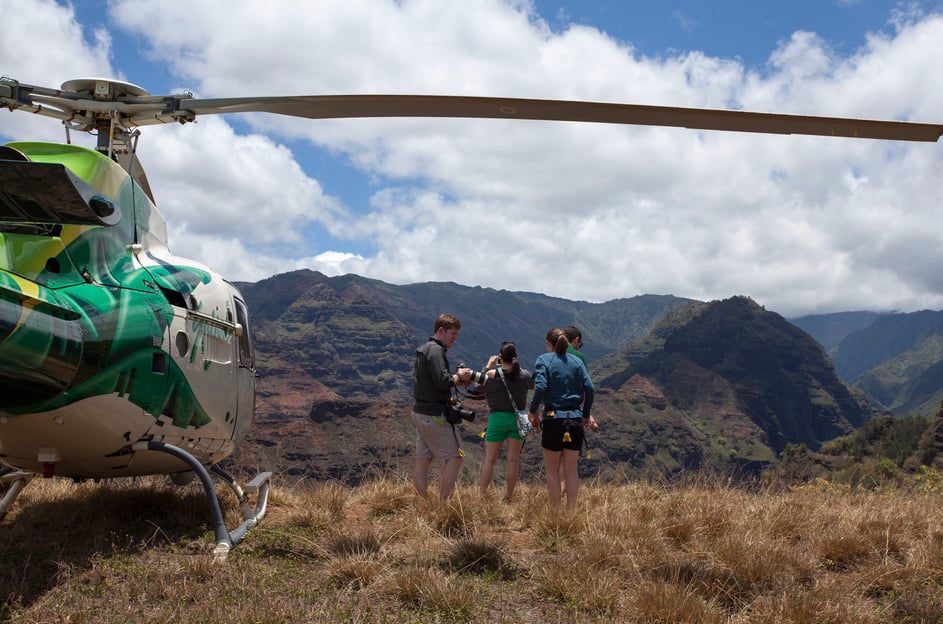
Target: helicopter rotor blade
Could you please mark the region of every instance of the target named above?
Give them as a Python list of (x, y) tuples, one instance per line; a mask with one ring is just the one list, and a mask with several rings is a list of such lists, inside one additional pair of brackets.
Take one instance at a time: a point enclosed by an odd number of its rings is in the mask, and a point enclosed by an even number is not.
[(261, 112), (315, 119), (397, 117), (521, 119), (680, 127), (692, 129), (781, 134), (796, 134), (892, 140), (936, 142), (943, 133), (942, 124), (753, 112), (738, 110), (708, 109), (576, 101), (488, 97), (417, 95), (334, 95), (215, 99), (179, 99), (179, 110), (191, 111), (194, 115)]
[(77, 126), (94, 127), (93, 120), (107, 117), (127, 132), (133, 127), (167, 123), (189, 123), (201, 114), (268, 113), (312, 119), (419, 117), (432, 118), (479, 118), (558, 121), (678, 127), (693, 129), (776, 134), (795, 134), (891, 140), (936, 142), (943, 133), (943, 125), (934, 123), (753, 112), (742, 110), (692, 108), (585, 101), (437, 95), (344, 95), (256, 97), (201, 99), (188, 95), (152, 96), (136, 85), (104, 79), (81, 79), (63, 83), (63, 91), (28, 85), (2, 76), (0, 80), (0, 105), (58, 118)]

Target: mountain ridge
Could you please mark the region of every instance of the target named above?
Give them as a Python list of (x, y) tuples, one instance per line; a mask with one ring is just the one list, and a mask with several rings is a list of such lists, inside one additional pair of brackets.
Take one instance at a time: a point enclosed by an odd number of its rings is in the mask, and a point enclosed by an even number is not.
[[(408, 417), (411, 400), (411, 364), (415, 348), (429, 336), (436, 314), (448, 310), (463, 320), (462, 332), (448, 356), (454, 368), (461, 361), (478, 369), (505, 339), (516, 341), (525, 368), (542, 351), (546, 329), (574, 324), (582, 329), (590, 371), (598, 387), (597, 408), (604, 434), (589, 436), (591, 450), (580, 464), (583, 472), (611, 479), (640, 474), (661, 475), (696, 469), (756, 474), (789, 444), (803, 444), (815, 449), (834, 437), (848, 434), (886, 406), (839, 377), (824, 346), (802, 327), (742, 296), (707, 303), (665, 295), (643, 295), (598, 304), (445, 282), (399, 286), (353, 275), (331, 277), (303, 269), (239, 287), (250, 307), (260, 376), (257, 420), (241, 458), (262, 468), (355, 481), (369, 472), (394, 466), (404, 470), (411, 462), (414, 435)], [(466, 428), (466, 472), (475, 474), (482, 452), (475, 433), (484, 428), (485, 406), (468, 402), (481, 416)], [(838, 345), (866, 328), (871, 313), (850, 313), (828, 328)], [(528, 452), (522, 458), (523, 469), (540, 470), (540, 453)]]

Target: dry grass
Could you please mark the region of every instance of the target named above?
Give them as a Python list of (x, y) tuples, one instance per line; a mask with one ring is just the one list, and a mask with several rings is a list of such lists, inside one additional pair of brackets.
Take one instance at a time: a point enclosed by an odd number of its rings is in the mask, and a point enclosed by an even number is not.
[(943, 623), (943, 494), (925, 481), (909, 488), (863, 492), (819, 483), (800, 488), (756, 492), (713, 483), (676, 486), (586, 484), (576, 511), (550, 509), (542, 486), (522, 482), (515, 503), (478, 498), (476, 485), (464, 483), (450, 502), (419, 500), (405, 479), (388, 476), (351, 489), (334, 483), (274, 484), (267, 517), (222, 564), (212, 564), (212, 531), (199, 488), (169, 489), (153, 480), (101, 485), (34, 480), (0, 526), (0, 622), (90, 622), (286, 623), (317, 622), (522, 622), (769, 623)]

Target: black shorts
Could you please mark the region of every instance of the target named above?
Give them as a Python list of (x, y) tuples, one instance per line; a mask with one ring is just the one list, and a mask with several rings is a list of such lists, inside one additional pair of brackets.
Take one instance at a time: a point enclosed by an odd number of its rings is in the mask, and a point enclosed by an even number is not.
[[(541, 440), (542, 448), (551, 451), (561, 451), (565, 449), (581, 451), (585, 435), (582, 418), (566, 419), (544, 419), (541, 424), (542, 433)], [(564, 441), (565, 433), (569, 433), (569, 441)]]

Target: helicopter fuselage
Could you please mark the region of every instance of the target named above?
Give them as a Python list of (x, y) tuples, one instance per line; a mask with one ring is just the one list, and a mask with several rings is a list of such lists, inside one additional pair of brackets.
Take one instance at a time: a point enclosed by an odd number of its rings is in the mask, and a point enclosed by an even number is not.
[(11, 143), (0, 148), (0, 462), (20, 470), (79, 479), (187, 472), (186, 464), (171, 455), (142, 450), (141, 442), (163, 442), (184, 448), (204, 465), (213, 465), (231, 454), (251, 423), (254, 412), (255, 367), (246, 304), (235, 286), (199, 262), (175, 256), (168, 249), (165, 222), (147, 193), (120, 166), (101, 153), (78, 146), (46, 143)]

